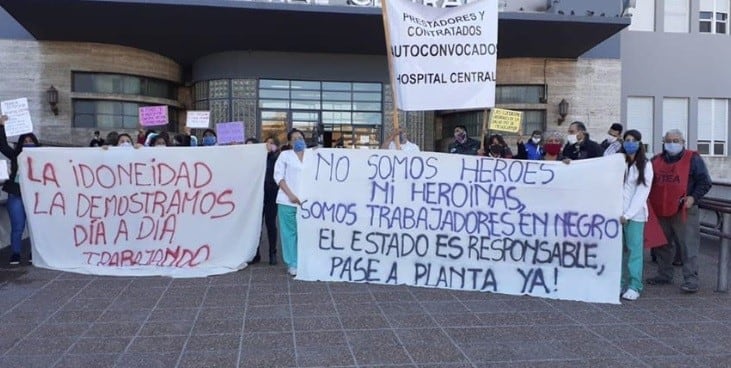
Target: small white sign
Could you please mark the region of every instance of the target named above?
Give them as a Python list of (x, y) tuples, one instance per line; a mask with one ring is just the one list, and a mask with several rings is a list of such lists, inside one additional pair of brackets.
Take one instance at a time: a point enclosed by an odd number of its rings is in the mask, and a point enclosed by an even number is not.
[(18, 98), (20, 99), (9, 100), (0, 102), (0, 109), (3, 115), (7, 115), (8, 119), (5, 124), (5, 130), (6, 136), (17, 136), (19, 135), (33, 132), (33, 128), (27, 98)]
[(186, 126), (190, 128), (209, 128), (210, 122), (210, 111), (187, 111)]

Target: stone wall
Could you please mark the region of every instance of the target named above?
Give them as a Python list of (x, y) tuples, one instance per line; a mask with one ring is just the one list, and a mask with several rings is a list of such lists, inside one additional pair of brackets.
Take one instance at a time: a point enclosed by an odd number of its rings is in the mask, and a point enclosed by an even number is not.
[[(44, 142), (67, 145), (87, 145), (94, 129), (72, 128), (72, 97), (91, 97), (91, 94), (75, 94), (71, 92), (72, 71), (107, 72), (151, 77), (180, 83), (182, 75), (181, 67), (170, 59), (150, 52), (122, 46), (88, 43), (9, 40), (0, 39), (0, 100), (28, 97), (35, 133)], [(52, 84), (59, 92), (58, 115), (53, 114), (47, 101), (46, 91)], [(178, 101), (155, 98), (135, 97), (133, 101), (180, 106)], [(123, 94), (115, 97), (126, 98)], [(106, 98), (116, 98), (108, 94)]]

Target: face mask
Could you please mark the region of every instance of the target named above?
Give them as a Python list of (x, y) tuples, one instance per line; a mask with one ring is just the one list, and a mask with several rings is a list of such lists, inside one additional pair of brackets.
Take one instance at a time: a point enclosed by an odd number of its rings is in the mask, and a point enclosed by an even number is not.
[(610, 135), (608, 135), (606, 139), (609, 144), (614, 143), (617, 139), (617, 137)]
[(273, 144), (270, 144), (269, 147), (269, 151), (272, 152), (276, 152), (278, 148), (277, 145)]
[(495, 155), (501, 154), (503, 149), (504, 148), (500, 145), (498, 144), (494, 144), (490, 146), (490, 152)]
[(36, 147), (36, 144), (32, 143), (27, 143), (22, 145), (24, 146), (22, 147), (27, 148), (31, 148)]
[(464, 132), (459, 132), (454, 135), (456, 140), (460, 143), (463, 143), (466, 139), (466, 133)]
[(293, 146), (293, 150), (296, 152), (302, 152), (306, 149), (306, 145), (303, 139), (297, 139), (296, 141), (295, 139)]
[(562, 147), (560, 143), (548, 143), (543, 145), (543, 147), (547, 154), (554, 156), (558, 155), (560, 152)]
[(534, 144), (538, 144), (540, 142), (541, 138), (539, 137), (532, 137), (532, 139), (531, 139)]
[(203, 138), (202, 142), (204, 146), (212, 146), (216, 144), (216, 140), (217, 141), (215, 136), (209, 136), (211, 135), (203, 137)]
[(132, 143), (130, 142), (126, 142), (126, 141), (121, 143), (120, 142), (119, 147), (125, 147), (127, 148), (132, 147)]
[(664, 149), (671, 155), (676, 155), (680, 153), (683, 149), (683, 145), (680, 143), (664, 143)]
[(578, 139), (577, 134), (569, 134), (568, 136), (567, 134), (567, 139), (568, 143), (573, 144), (577, 143)]
[(626, 153), (632, 155), (636, 153), (639, 149), (640, 147), (640, 143), (636, 141), (626, 141), (623, 143), (623, 147)]

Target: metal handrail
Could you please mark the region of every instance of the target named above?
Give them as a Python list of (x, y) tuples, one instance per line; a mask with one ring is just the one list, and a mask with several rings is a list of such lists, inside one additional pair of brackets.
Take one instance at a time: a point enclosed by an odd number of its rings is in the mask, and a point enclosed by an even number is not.
[[(699, 202), (699, 208), (715, 212), (718, 222), (714, 225), (706, 222), (702, 222), (700, 232), (702, 233), (720, 238), (719, 257), (719, 261), (717, 273), (717, 287), (716, 291), (725, 293), (728, 289), (728, 280), (729, 254), (731, 250), (731, 200), (713, 197), (704, 197)], [(721, 183), (713, 183), (714, 186), (718, 186), (731, 187), (731, 184)]]

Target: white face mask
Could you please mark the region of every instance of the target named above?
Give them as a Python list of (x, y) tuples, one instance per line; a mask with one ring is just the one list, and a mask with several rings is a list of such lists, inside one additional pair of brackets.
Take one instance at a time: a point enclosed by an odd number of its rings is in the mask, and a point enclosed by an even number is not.
[(616, 140), (617, 142), (617, 137), (610, 135), (608, 135), (607, 138), (607, 142), (610, 143), (610, 144), (615, 142)]
[(127, 148), (132, 147), (132, 143), (130, 142), (123, 142), (119, 144), (119, 147), (123, 147)]
[(541, 138), (535, 137), (531, 138), (531, 139), (534, 144), (538, 144), (540, 142)]
[(566, 136), (568, 143), (573, 144), (577, 143), (578, 140), (577, 135), (578, 134), (571, 134)]

